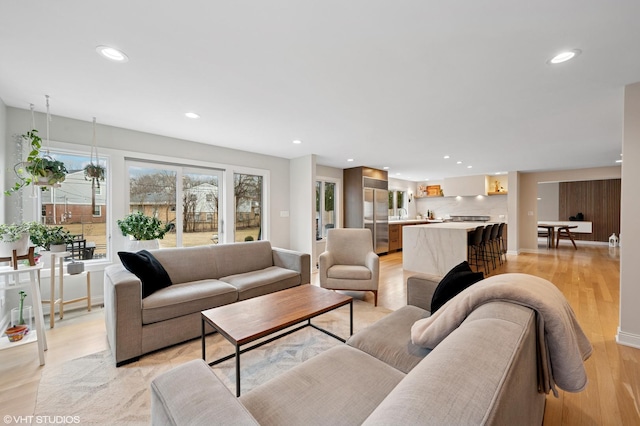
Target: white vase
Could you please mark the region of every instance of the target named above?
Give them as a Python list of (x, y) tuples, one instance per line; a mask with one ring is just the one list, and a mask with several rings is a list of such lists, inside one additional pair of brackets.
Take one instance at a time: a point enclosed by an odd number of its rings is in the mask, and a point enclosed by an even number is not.
[(62, 252), (66, 251), (67, 244), (50, 244), (49, 247), (50, 252)]
[(158, 238), (153, 240), (128, 240), (125, 246), (125, 251), (136, 252), (142, 250), (148, 250), (159, 249), (159, 242)]
[(16, 250), (16, 255), (20, 256), (28, 254), (29, 250), (29, 233), (23, 233), (21, 238), (17, 241), (13, 242), (0, 242), (0, 257), (4, 258), (8, 257), (12, 257), (13, 250)]

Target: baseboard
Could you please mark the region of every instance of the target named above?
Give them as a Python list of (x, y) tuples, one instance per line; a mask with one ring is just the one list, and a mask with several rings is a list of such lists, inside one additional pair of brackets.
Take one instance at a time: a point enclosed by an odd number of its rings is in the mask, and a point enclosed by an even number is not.
[(640, 349), (640, 335), (624, 332), (619, 329), (616, 336), (616, 342), (619, 344), (636, 348)]

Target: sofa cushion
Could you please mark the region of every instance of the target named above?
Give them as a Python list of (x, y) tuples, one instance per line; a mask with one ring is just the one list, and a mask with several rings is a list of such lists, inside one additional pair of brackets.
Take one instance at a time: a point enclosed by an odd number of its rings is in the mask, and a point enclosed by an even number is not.
[(218, 280), (202, 280), (187, 283), (175, 284), (154, 293), (142, 301), (142, 318), (143, 324), (149, 324), (209, 309), (237, 301), (237, 290), (229, 284)]
[(172, 281), (160, 262), (147, 250), (142, 250), (138, 252), (117, 252), (120, 258), (124, 267), (130, 272), (136, 275), (142, 281), (142, 298), (144, 299), (156, 291), (171, 285)]
[(261, 270), (274, 265), (273, 260), (272, 248), (269, 241), (255, 241), (253, 242), (245, 242), (217, 245), (211, 246), (213, 251), (213, 257), (218, 269), (219, 277), (224, 277), (232, 275), (239, 274), (249, 271)]
[(361, 351), (346, 345), (338, 345), (314, 357), (242, 395), (240, 401), (261, 425), (350, 425), (361, 424), (386, 396), (403, 378), (404, 374), (369, 355)]
[[(467, 320), (444, 340), (399, 383), (363, 424), (368, 425), (405, 425), (422, 424), (445, 425), (516, 424), (541, 424), (545, 397), (537, 391), (535, 336), (535, 313), (530, 309), (503, 302), (493, 302), (480, 307), (475, 311), (480, 311), (474, 320)], [(491, 421), (496, 409), (505, 398), (514, 403), (500, 407), (509, 421)], [(504, 319), (493, 318), (491, 313), (500, 309), (508, 311)], [(526, 362), (518, 364), (519, 369), (513, 364), (515, 360)], [(512, 376), (523, 380), (511, 383)]]
[(449, 271), (440, 282), (435, 290), (431, 303), (431, 313), (435, 312), (450, 299), (454, 297), (466, 288), (475, 283), (484, 279), (483, 272), (478, 272), (476, 273), (472, 271), (466, 260)]
[(407, 305), (395, 311), (353, 335), (347, 340), (347, 344), (369, 354), (404, 373), (411, 371), (431, 350), (415, 345), (411, 341), (411, 327), (415, 321), (429, 316), (429, 312), (415, 306)]
[(357, 279), (368, 280), (372, 278), (371, 270), (364, 266), (358, 265), (335, 265), (330, 267), (327, 271), (327, 277), (337, 279)]
[(212, 246), (198, 246), (194, 247), (166, 248), (154, 250), (150, 251), (162, 264), (169, 275), (173, 284), (209, 279), (217, 279), (219, 276), (216, 264), (213, 260), (213, 253)]
[(179, 424), (202, 425), (232, 425), (237, 426), (258, 424), (225, 386), (208, 365), (202, 360), (192, 360), (154, 378), (151, 384), (151, 424), (160, 425), (175, 425)]
[(301, 277), (298, 272), (274, 266), (263, 269), (224, 277), (219, 280), (226, 282), (236, 288), (238, 292), (238, 300), (243, 300), (277, 291), (296, 286), (301, 284)]

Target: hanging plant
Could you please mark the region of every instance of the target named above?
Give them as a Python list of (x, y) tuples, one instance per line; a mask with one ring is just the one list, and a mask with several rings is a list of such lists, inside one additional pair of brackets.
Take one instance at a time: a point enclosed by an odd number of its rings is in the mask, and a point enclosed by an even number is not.
[(84, 167), (85, 180), (92, 180), (92, 184), (95, 183), (99, 189), (100, 187), (99, 181), (105, 181), (105, 167), (98, 164), (91, 163)]
[[(29, 144), (30, 150), (26, 160), (18, 163), (14, 167), (14, 171), (17, 177), (17, 181), (12, 188), (4, 192), (8, 196), (29, 185), (39, 185), (52, 186), (60, 183), (64, 181), (68, 172), (63, 162), (56, 160), (49, 155), (41, 153), (42, 147), (42, 139), (35, 128), (20, 136), (22, 139)], [(49, 135), (49, 122), (50, 118), (49, 109), (49, 101), (47, 95), (47, 142)], [(34, 109), (33, 105), (31, 105), (32, 118)]]
[(93, 116), (93, 136), (90, 162), (84, 169), (85, 180), (91, 180), (92, 184), (92, 211), (95, 211), (95, 203), (96, 187), (100, 189), (100, 181), (105, 181), (105, 174), (106, 170), (105, 167), (99, 164), (98, 150), (96, 143), (96, 118)]

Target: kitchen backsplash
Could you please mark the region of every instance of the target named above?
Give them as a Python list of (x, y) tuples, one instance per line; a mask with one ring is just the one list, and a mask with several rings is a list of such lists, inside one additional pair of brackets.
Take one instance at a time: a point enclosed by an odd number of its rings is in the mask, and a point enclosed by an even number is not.
[(422, 198), (417, 199), (416, 208), (417, 214), (426, 215), (427, 210), (434, 211), (435, 218), (444, 218), (448, 215), (453, 216), (490, 216), (490, 221), (501, 222), (507, 222), (508, 217), (507, 204), (507, 195), (498, 195), (496, 196), (482, 196), (444, 197)]

